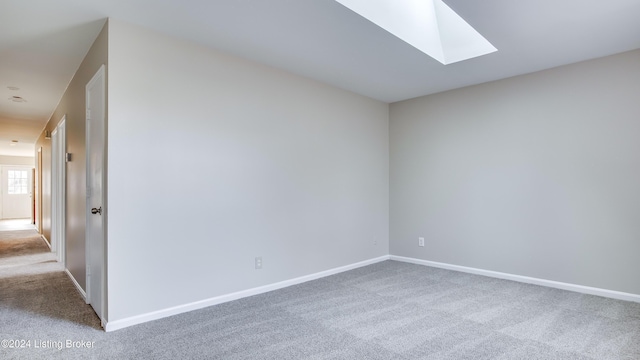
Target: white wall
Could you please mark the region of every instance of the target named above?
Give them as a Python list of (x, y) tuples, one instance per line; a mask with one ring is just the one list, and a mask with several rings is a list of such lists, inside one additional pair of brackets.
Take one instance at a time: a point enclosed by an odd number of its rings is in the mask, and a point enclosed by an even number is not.
[[(390, 230), (391, 254), (632, 293), (640, 294), (640, 119), (640, 50), (518, 77), (392, 104), (390, 108)], [(426, 237), (426, 247), (418, 247), (418, 236)]]
[[(310, 274), (388, 254), (388, 105), (364, 97), (112, 20), (109, 33), (108, 216), (108, 317), (111, 321)], [(254, 270), (254, 257), (263, 256), (263, 270)]]

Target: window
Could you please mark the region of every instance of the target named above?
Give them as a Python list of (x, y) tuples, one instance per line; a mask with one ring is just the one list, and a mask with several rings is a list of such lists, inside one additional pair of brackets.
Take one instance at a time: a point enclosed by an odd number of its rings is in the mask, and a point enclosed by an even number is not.
[(28, 179), (26, 170), (8, 170), (8, 194), (28, 194)]

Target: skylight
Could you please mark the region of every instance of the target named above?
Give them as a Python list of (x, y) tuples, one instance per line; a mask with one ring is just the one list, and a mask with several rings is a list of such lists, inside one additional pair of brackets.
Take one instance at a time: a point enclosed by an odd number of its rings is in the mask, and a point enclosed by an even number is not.
[(360, 15), (445, 65), (473, 58), (497, 51), (495, 47), (441, 0), (335, 0)]

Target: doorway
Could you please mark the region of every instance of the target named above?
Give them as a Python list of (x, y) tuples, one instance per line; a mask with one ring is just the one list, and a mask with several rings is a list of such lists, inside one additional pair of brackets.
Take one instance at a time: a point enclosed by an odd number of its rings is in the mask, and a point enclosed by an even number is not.
[(31, 197), (34, 195), (31, 193), (32, 185), (32, 166), (4, 165), (0, 167), (0, 219), (31, 219)]

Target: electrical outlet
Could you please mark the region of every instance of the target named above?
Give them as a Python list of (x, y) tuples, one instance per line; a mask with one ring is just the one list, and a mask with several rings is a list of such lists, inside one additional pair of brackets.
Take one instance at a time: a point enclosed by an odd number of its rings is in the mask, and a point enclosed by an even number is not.
[(420, 247), (424, 247), (425, 245), (425, 241), (423, 237), (419, 237), (419, 245)]
[(262, 257), (256, 257), (255, 260), (255, 269), (262, 269)]
[(373, 245), (377, 245), (377, 238), (374, 238), (373, 241)]

